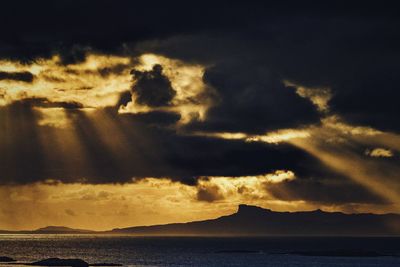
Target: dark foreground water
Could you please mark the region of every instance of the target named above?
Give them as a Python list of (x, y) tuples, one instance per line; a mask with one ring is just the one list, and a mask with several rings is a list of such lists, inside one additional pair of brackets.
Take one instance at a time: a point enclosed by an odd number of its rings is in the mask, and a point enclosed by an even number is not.
[[(395, 254), (400, 255), (400, 238), (335, 238), (329, 237), (307, 238), (303, 237), (237, 238), (185, 237), (146, 237), (74, 235), (0, 235), (0, 256), (9, 256), (24, 262), (29, 262), (51, 257), (72, 258), (80, 258), (90, 263), (121, 263), (127, 266), (264, 266), (285, 267), (289, 266), (306, 267), (322, 267), (339, 266), (348, 267), (369, 266), (400, 267), (400, 257), (387, 256), (379, 257), (332, 257), (302, 256), (290, 254), (280, 254), (295, 251), (311, 251), (344, 249), (373, 251), (391, 255)], [(219, 251), (231, 251), (235, 250), (258, 251), (260, 253), (215, 253)]]

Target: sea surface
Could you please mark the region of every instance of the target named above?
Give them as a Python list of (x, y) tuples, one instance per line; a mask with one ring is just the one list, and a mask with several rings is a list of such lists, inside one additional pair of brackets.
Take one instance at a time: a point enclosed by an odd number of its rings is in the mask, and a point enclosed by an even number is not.
[(394, 255), (400, 255), (400, 238), (376, 237), (372, 238), (306, 237), (269, 237), (251, 238), (225, 237), (221, 238), (209, 237), (144, 237), (122, 236), (76, 235), (0, 235), (0, 256), (10, 256), (21, 262), (30, 262), (52, 257), (69, 258), (79, 258), (91, 263), (120, 263), (126, 266), (216, 266), (243, 266), (286, 267), (292, 266), (301, 267), (361, 267), (378, 266), (389, 267), (400, 266), (400, 257), (387, 256), (379, 257), (336, 257), (304, 256), (289, 254), (294, 251), (309, 251), (347, 249), (365, 250)]

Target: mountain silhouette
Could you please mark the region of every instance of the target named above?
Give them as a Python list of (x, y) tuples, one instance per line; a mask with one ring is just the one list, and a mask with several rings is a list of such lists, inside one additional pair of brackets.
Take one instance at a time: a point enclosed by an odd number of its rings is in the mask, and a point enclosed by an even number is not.
[(236, 213), (210, 220), (149, 226), (143, 226), (113, 229), (110, 233), (119, 234), (154, 235), (266, 235), (313, 236), (317, 235), (324, 236), (373, 236), (400, 235), (400, 214), (394, 214), (347, 214), (339, 212), (325, 212), (320, 210), (301, 212), (276, 212), (258, 207), (241, 204)]
[(67, 227), (61, 226), (48, 226), (46, 227), (41, 228), (34, 230), (28, 230), (14, 231), (0, 230), (0, 234), (86, 234), (95, 233), (97, 232), (89, 230), (81, 229), (75, 229)]
[(119, 228), (104, 232), (70, 228), (62, 226), (49, 226), (35, 230), (27, 231), (8, 231), (0, 230), (0, 234), (116, 234), (149, 235), (157, 236), (168, 235), (172, 236), (187, 235), (226, 236), (232, 235), (237, 236), (400, 236), (400, 214), (373, 214), (369, 213), (357, 214), (347, 214), (340, 212), (325, 212), (321, 210), (297, 212), (277, 212), (255, 206), (240, 204), (236, 213), (214, 219), (184, 223), (176, 223), (160, 225)]
[(93, 231), (81, 229), (75, 229), (67, 227), (61, 226), (48, 226), (46, 227), (38, 229), (33, 232), (40, 233), (89, 233), (93, 232)]

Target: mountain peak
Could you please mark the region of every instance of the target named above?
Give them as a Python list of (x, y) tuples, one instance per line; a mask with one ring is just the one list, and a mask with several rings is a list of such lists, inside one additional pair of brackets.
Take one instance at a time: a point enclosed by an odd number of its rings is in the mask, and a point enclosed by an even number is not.
[(264, 212), (269, 212), (272, 210), (266, 209), (264, 209), (260, 207), (251, 205), (244, 204), (240, 204), (238, 207), (238, 209), (237, 213), (240, 214), (250, 214)]

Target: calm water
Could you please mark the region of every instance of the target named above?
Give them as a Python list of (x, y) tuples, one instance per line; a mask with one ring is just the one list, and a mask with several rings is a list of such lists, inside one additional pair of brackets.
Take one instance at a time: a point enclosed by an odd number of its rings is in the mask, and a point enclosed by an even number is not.
[[(72, 258), (80, 258), (92, 263), (106, 262), (119, 263), (129, 266), (268, 266), (326, 267), (335, 266), (351, 267), (366, 266), (382, 266), (387, 267), (400, 266), (400, 257), (353, 258), (337, 257), (314, 257), (278, 254), (298, 250), (361, 249), (393, 254), (400, 254), (400, 238), (278, 238), (274, 237), (268, 238), (217, 238), (195, 237), (137, 237), (121, 236), (117, 237), (103, 236), (73, 235), (0, 235), (0, 255), (10, 256), (20, 261), (33, 261), (51, 257)], [(260, 253), (249, 254), (239, 253), (228, 254), (215, 252), (221, 250), (251, 250), (260, 251)]]

